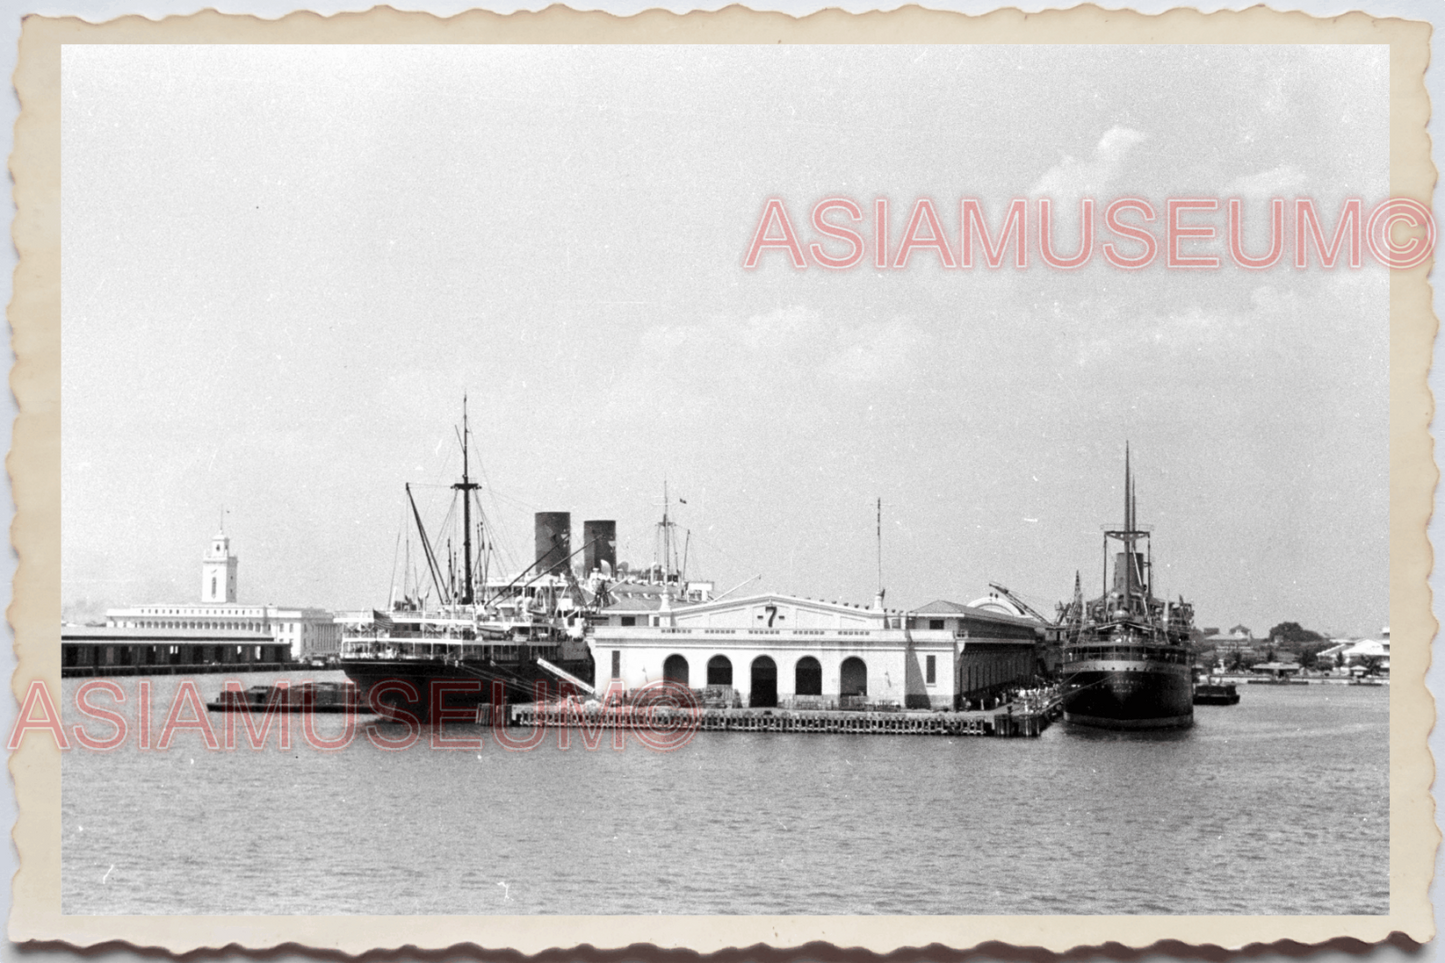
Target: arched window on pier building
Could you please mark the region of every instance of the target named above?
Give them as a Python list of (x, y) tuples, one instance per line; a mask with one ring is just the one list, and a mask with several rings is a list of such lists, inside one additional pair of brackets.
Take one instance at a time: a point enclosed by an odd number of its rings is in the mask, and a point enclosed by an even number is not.
[(664, 663), (663, 672), (665, 680), (686, 686), (689, 682), (689, 667), (687, 659), (683, 655), (675, 653), (667, 657)]
[(777, 667), (773, 659), (765, 655), (760, 655), (752, 661), (749, 696), (749, 707), (777, 707)]
[(798, 660), (795, 666), (795, 694), (803, 696), (822, 696), (822, 670), (820, 662), (812, 656), (804, 656)]
[(707, 686), (731, 686), (733, 681), (732, 664), (726, 656), (716, 655), (710, 659), (707, 665)]

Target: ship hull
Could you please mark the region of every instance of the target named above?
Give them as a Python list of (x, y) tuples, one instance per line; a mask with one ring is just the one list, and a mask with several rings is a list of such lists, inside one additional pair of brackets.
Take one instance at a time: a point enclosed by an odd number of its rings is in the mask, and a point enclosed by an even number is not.
[(1098, 728), (1129, 730), (1186, 728), (1193, 724), (1193, 693), (1188, 667), (1173, 663), (1125, 662), (1082, 663), (1067, 674), (1063, 698), (1064, 719), (1068, 723)]
[[(537, 683), (545, 685), (545, 697), (554, 697), (566, 683), (534, 661), (495, 664), (446, 661), (367, 659), (345, 660), (340, 664), (347, 675), (359, 688), (360, 710), (364, 712), (386, 707), (403, 711), (421, 721), (431, 720), (439, 709), (464, 712), (497, 701), (496, 683), (502, 683), (504, 701), (518, 703), (535, 701)], [(582, 679), (590, 678), (594, 669), (589, 661), (557, 661), (557, 667)], [(384, 688), (372, 695), (379, 685)]]

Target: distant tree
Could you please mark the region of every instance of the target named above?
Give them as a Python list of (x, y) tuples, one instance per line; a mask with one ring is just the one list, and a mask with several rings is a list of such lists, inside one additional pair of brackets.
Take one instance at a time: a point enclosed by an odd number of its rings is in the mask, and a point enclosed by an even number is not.
[(1283, 622), (1273, 627), (1269, 633), (1269, 638), (1278, 642), (1299, 643), (1320, 642), (1325, 640), (1323, 636), (1318, 633), (1305, 629), (1296, 622)]
[(1317, 668), (1319, 652), (1325, 647), (1323, 643), (1305, 643), (1299, 651), (1299, 663), (1303, 669), (1312, 669)]
[(1231, 671), (1235, 671), (1247, 669), (1251, 665), (1253, 660), (1243, 652), (1239, 650), (1235, 650), (1230, 655), (1228, 661), (1228, 667)]
[(1358, 657), (1356, 664), (1363, 668), (1362, 676), (1369, 677), (1380, 674), (1382, 670), (1383, 657), (1376, 655), (1365, 655)]

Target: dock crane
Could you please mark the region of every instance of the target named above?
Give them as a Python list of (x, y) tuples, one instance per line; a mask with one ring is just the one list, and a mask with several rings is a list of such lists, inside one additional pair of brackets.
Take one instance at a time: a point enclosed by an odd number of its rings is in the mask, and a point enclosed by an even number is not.
[(1004, 586), (995, 582), (990, 582), (989, 586), (1031, 616), (1046, 624), (1051, 621), (1046, 618), (1035, 609)]

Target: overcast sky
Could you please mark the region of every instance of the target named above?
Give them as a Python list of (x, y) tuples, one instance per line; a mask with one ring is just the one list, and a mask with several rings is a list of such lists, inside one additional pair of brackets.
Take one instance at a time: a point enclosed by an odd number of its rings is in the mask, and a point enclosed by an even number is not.
[[(1387, 623), (1387, 273), (1368, 260), (1362, 270), (1117, 271), (1096, 258), (1081, 271), (945, 270), (926, 252), (901, 271), (795, 269), (775, 250), (752, 272), (741, 265), (766, 198), (783, 197), (808, 242), (807, 214), (821, 197), (891, 198), (896, 239), (915, 198), (933, 197), (952, 232), (961, 195), (981, 197), (994, 216), (1011, 197), (1053, 196), (1067, 213), (1079, 197), (1242, 197), (1260, 228), (1268, 196), (1317, 198), (1331, 228), (1340, 198), (1388, 195), (1388, 61), (1385, 47), (732, 47), (728, 48), (65, 46), (63, 65), (63, 601), (73, 609), (199, 599), (199, 559), (226, 506), (243, 601), (363, 608), (386, 602), (409, 481), (426, 511), (440, 512), (459, 461), (453, 434), (466, 393), (488, 488), (483, 498), (513, 556), (529, 562), (532, 511), (559, 510), (617, 521), (622, 558), (648, 563), (665, 479), (691, 536), (690, 571), (719, 583), (867, 603), (878, 586), (875, 499), (883, 499), (882, 571), (891, 606), (978, 598), (995, 579), (1050, 613), (1082, 570), (1086, 591), (1099, 586), (1101, 525), (1121, 521), (1124, 443), (1132, 445), (1141, 520), (1154, 526), (1158, 589), (1194, 601), (1201, 625), (1265, 630), (1284, 619), (1335, 634), (1374, 635)], [(1078, 227), (1066, 216), (1057, 243), (1071, 252)]]

